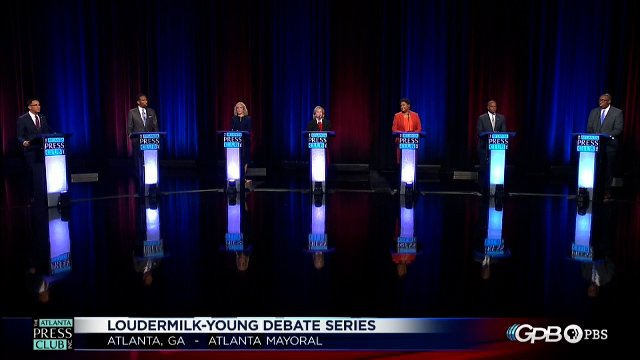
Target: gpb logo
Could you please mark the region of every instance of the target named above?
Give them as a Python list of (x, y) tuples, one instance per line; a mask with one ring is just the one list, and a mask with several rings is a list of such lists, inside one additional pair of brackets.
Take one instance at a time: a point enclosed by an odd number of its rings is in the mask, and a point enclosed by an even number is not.
[(576, 325), (571, 325), (565, 328), (564, 334), (561, 327), (557, 326), (549, 326), (545, 328), (541, 327), (533, 327), (528, 324), (514, 324), (506, 331), (507, 338), (512, 341), (527, 342), (534, 343), (535, 341), (554, 342), (560, 341), (563, 337), (570, 343), (577, 343), (582, 339), (583, 333), (582, 329)]

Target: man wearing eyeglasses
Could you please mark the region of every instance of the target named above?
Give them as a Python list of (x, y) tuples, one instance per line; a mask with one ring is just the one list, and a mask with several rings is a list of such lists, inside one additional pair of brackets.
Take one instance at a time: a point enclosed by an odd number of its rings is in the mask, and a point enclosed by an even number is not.
[(40, 114), (41, 108), (40, 102), (37, 98), (32, 98), (27, 101), (28, 112), (17, 118), (17, 137), (23, 148), (25, 159), (27, 166), (27, 178), (28, 190), (32, 203), (34, 198), (34, 168), (39, 159), (43, 160), (42, 147), (42, 143), (38, 144), (34, 144), (34, 140), (38, 138), (40, 134), (48, 134), (52, 132), (48, 125), (47, 118)]
[(601, 160), (600, 168), (604, 170), (604, 198), (608, 200), (611, 196), (611, 189), (613, 178), (613, 168), (619, 144), (618, 138), (621, 134), (623, 130), (623, 111), (610, 105), (612, 98), (610, 94), (606, 93), (599, 96), (599, 107), (592, 110), (588, 118), (587, 133), (604, 134), (610, 135), (611, 139), (604, 140), (601, 149), (600, 162)]

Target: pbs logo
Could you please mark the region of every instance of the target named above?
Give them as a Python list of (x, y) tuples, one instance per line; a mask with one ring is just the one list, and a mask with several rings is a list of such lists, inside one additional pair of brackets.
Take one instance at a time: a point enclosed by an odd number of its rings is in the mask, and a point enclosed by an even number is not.
[(536, 343), (536, 341), (553, 342), (558, 342), (563, 339), (569, 343), (574, 344), (583, 340), (606, 340), (608, 336), (606, 329), (602, 330), (593, 329), (593, 330), (588, 329), (584, 330), (579, 326), (574, 324), (568, 326), (563, 329), (558, 326), (538, 327), (534, 327), (528, 324), (513, 324), (506, 332), (507, 338), (512, 341)]

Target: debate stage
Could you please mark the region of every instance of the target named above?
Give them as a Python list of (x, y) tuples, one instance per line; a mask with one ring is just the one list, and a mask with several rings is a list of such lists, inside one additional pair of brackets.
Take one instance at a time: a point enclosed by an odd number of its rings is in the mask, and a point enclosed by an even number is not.
[[(528, 318), (565, 319), (607, 327), (636, 310), (635, 289), (640, 260), (640, 200), (637, 187), (630, 183), (616, 190), (614, 200), (577, 203), (572, 177), (529, 176), (507, 182), (504, 199), (481, 196), (474, 180), (419, 172), (418, 194), (410, 198), (398, 193), (398, 172), (381, 173), (364, 168), (347, 172), (334, 165), (330, 170), (326, 196), (311, 194), (307, 171), (292, 169), (272, 172), (253, 169), (249, 174), (253, 184), (251, 191), (234, 195), (226, 194), (220, 172), (205, 172), (187, 168), (163, 170), (158, 197), (138, 197), (131, 171), (101, 172), (97, 180), (69, 183), (70, 206), (61, 210), (28, 204), (20, 174), (6, 174), (2, 211), (2, 247), (3, 317), (196, 317), (325, 317)], [(589, 289), (597, 272), (598, 293)]]

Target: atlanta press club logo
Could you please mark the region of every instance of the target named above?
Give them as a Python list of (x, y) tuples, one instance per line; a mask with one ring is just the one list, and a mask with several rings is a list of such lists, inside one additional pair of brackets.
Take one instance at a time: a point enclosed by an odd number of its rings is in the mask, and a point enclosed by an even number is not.
[(33, 350), (60, 350), (69, 351), (74, 349), (73, 344), (74, 324), (73, 326), (74, 318), (39, 319), (35, 318), (32, 323), (33, 327)]
[(573, 324), (568, 326), (563, 329), (558, 326), (534, 327), (528, 324), (515, 324), (508, 328), (506, 335), (509, 340), (514, 341), (535, 343), (536, 341), (553, 342), (558, 342), (563, 339), (567, 342), (573, 344), (580, 342), (582, 340), (605, 340), (608, 338), (607, 329), (587, 329), (583, 330), (580, 326)]

